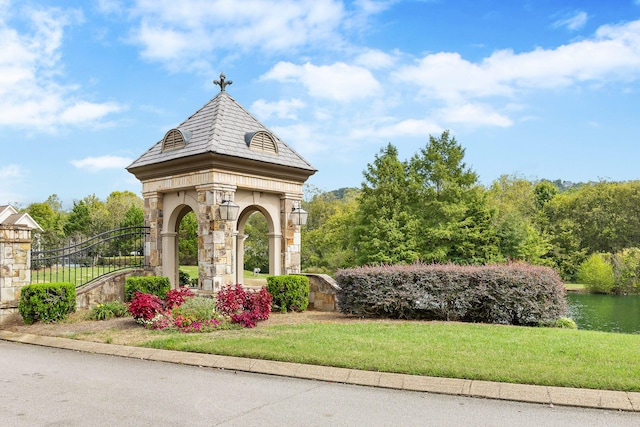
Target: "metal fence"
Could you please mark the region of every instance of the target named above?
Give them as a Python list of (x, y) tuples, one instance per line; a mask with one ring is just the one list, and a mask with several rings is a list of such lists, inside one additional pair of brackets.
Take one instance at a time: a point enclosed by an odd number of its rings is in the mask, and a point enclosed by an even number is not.
[(31, 283), (72, 282), (78, 287), (89, 283), (111, 272), (128, 269), (145, 267), (145, 244), (149, 231), (149, 227), (136, 226), (114, 229), (89, 238), (78, 237), (69, 241), (67, 246), (52, 249), (46, 248), (41, 248), (38, 242), (32, 245), (31, 258)]

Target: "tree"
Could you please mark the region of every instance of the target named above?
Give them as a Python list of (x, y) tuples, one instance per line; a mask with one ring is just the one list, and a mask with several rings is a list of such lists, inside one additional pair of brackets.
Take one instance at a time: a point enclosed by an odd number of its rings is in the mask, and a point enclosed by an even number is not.
[(131, 205), (124, 215), (122, 222), (120, 222), (120, 227), (144, 226), (144, 211), (142, 207)]
[(182, 219), (178, 228), (178, 257), (180, 265), (197, 265), (198, 261), (198, 227), (196, 215), (193, 211), (189, 211)]
[(256, 212), (249, 217), (245, 226), (245, 234), (249, 237), (245, 240), (244, 249), (244, 269), (251, 271), (256, 268), (268, 273), (269, 269), (268, 225), (265, 217), (262, 213)]
[(489, 191), (491, 202), (496, 209), (494, 222), (499, 240), (500, 255), (508, 259), (524, 260), (530, 263), (546, 265), (553, 264), (548, 258), (544, 258), (552, 248), (547, 237), (542, 231), (540, 225), (542, 218), (539, 206), (543, 206), (558, 192), (554, 185), (547, 182), (535, 185), (526, 179), (515, 176), (501, 175), (492, 185)]
[(410, 205), (416, 222), (420, 224), (419, 231), (419, 255), (425, 261), (475, 263), (482, 263), (493, 259), (498, 255), (497, 240), (492, 224), (492, 213), (483, 191), (477, 184), (477, 175), (464, 162), (465, 149), (446, 131), (437, 138), (430, 135), (428, 144), (417, 154), (413, 156), (409, 164), (408, 197), (405, 201)]
[(388, 144), (375, 158), (373, 164), (369, 164), (364, 174), (365, 180), (362, 185), (356, 215), (357, 225), (353, 228), (352, 243), (356, 249), (358, 264), (387, 264), (412, 263), (419, 259), (416, 236), (417, 230), (417, 220), (411, 215), (409, 195), (407, 191), (408, 183), (406, 169), (407, 165), (399, 160), (397, 150), (392, 144)]
[(538, 209), (543, 209), (546, 204), (556, 196), (559, 192), (558, 188), (550, 182), (545, 180), (537, 183), (534, 188), (535, 200)]
[(65, 236), (72, 236), (78, 234), (88, 236), (90, 232), (92, 225), (90, 210), (90, 206), (83, 200), (78, 201), (74, 201), (74, 205), (72, 211), (70, 212), (64, 225), (64, 230)]
[(61, 209), (61, 204), (56, 194), (52, 194), (44, 203), (35, 203), (31, 204), (27, 207), (26, 211), (40, 226), (44, 230), (34, 230), (32, 235), (37, 249), (51, 248), (60, 245), (64, 238), (64, 232), (63, 227), (65, 216)]
[[(356, 225), (355, 216), (359, 189), (347, 188), (329, 192), (315, 191), (309, 201), (303, 202), (303, 206), (309, 213), (309, 220), (302, 234), (302, 250), (301, 259), (303, 271), (323, 272), (331, 275), (339, 268), (352, 267), (356, 265), (355, 251), (350, 238), (352, 231)], [(309, 194), (307, 189), (304, 193)]]
[(119, 226), (124, 222), (128, 211), (133, 207), (142, 210), (144, 205), (144, 201), (134, 193), (129, 191), (115, 191), (108, 196), (104, 205), (105, 208), (108, 213), (108, 218), (106, 221), (111, 223), (112, 226)]
[(614, 287), (614, 273), (613, 268), (608, 261), (610, 254), (594, 253), (583, 263), (579, 267), (577, 276), (579, 281), (584, 284), (590, 292), (597, 293), (610, 293)]

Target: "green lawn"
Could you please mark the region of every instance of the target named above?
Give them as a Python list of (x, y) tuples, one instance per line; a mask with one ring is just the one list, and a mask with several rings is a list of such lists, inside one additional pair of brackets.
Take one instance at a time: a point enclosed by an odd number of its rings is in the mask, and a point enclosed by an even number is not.
[(632, 391), (640, 391), (640, 364), (638, 360), (640, 336), (575, 330), (432, 322), (390, 322), (346, 324), (323, 323), (277, 326), (194, 335), (172, 333), (144, 344), (148, 347), (350, 368), (375, 371), (541, 385)]
[(196, 265), (192, 266), (188, 266), (180, 265), (178, 270), (181, 270), (187, 273), (192, 279), (196, 278), (197, 279), (199, 274), (198, 271), (198, 266)]
[(571, 291), (586, 291), (586, 285), (582, 284), (577, 284), (565, 283), (564, 287), (565, 287), (566, 290)]
[[(188, 273), (191, 278), (197, 278), (198, 276), (198, 267), (196, 266), (186, 266), (180, 265), (179, 269)], [(262, 273), (255, 276), (254, 277), (253, 272), (245, 270), (243, 274), (244, 279), (245, 278), (262, 278), (266, 279), (269, 275), (268, 273)]]
[(78, 267), (50, 268), (45, 268), (31, 271), (31, 283), (69, 282), (74, 283), (76, 287), (77, 287), (92, 280), (97, 277), (114, 271), (114, 267), (110, 266), (97, 266), (90, 267)]

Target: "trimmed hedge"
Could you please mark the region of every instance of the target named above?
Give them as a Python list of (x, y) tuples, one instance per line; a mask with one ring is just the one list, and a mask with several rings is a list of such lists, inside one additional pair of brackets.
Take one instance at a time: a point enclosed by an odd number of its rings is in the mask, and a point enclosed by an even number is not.
[(141, 256), (118, 256), (116, 257), (102, 257), (98, 258), (97, 265), (111, 267), (144, 267), (144, 258)]
[(309, 280), (306, 276), (290, 275), (284, 275), (282, 276), (271, 276), (267, 277), (267, 284), (266, 289), (273, 297), (272, 304), (278, 307), (283, 313), (289, 310), (300, 311), (306, 310), (309, 302), (309, 295), (310, 289)]
[(157, 296), (161, 299), (165, 298), (166, 293), (172, 288), (168, 277), (160, 276), (135, 276), (127, 278), (125, 285), (125, 301), (127, 302), (132, 300), (136, 292), (139, 292), (143, 294), (152, 294)]
[(21, 290), (21, 294), (18, 306), (18, 310), (26, 324), (31, 324), (37, 321), (48, 322), (58, 321), (66, 318), (68, 314), (76, 311), (76, 294), (75, 285), (71, 283), (43, 283), (24, 286)]
[(337, 294), (339, 310), (343, 313), (364, 316), (412, 319), (442, 320), (521, 325), (548, 325), (567, 313), (563, 284), (558, 274), (551, 268), (518, 263), (517, 264), (480, 266), (435, 265), (418, 264), (407, 266), (362, 267), (339, 270), (335, 276), (340, 289)]

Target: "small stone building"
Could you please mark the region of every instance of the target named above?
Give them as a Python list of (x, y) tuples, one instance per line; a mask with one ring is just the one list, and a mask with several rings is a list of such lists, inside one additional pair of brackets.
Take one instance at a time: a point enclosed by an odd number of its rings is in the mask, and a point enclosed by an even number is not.
[[(178, 228), (183, 217), (190, 211), (195, 212), (198, 223), (198, 254), (199, 288), (205, 291), (216, 291), (226, 284), (243, 283), (244, 257), (244, 227), (249, 216), (258, 210), (267, 219), (269, 246), (269, 275), (300, 273), (300, 227), (295, 218), (300, 211), (304, 182), (316, 171), (312, 165), (263, 125), (226, 92), (225, 87), (231, 84), (223, 74), (215, 82), (222, 89), (217, 95), (177, 127), (168, 131), (163, 138), (126, 168), (141, 181), (145, 207), (145, 224), (150, 227), (150, 236), (145, 253), (153, 274), (168, 276), (175, 287), (178, 282)], [(233, 210), (237, 210), (237, 217), (233, 217)]]

